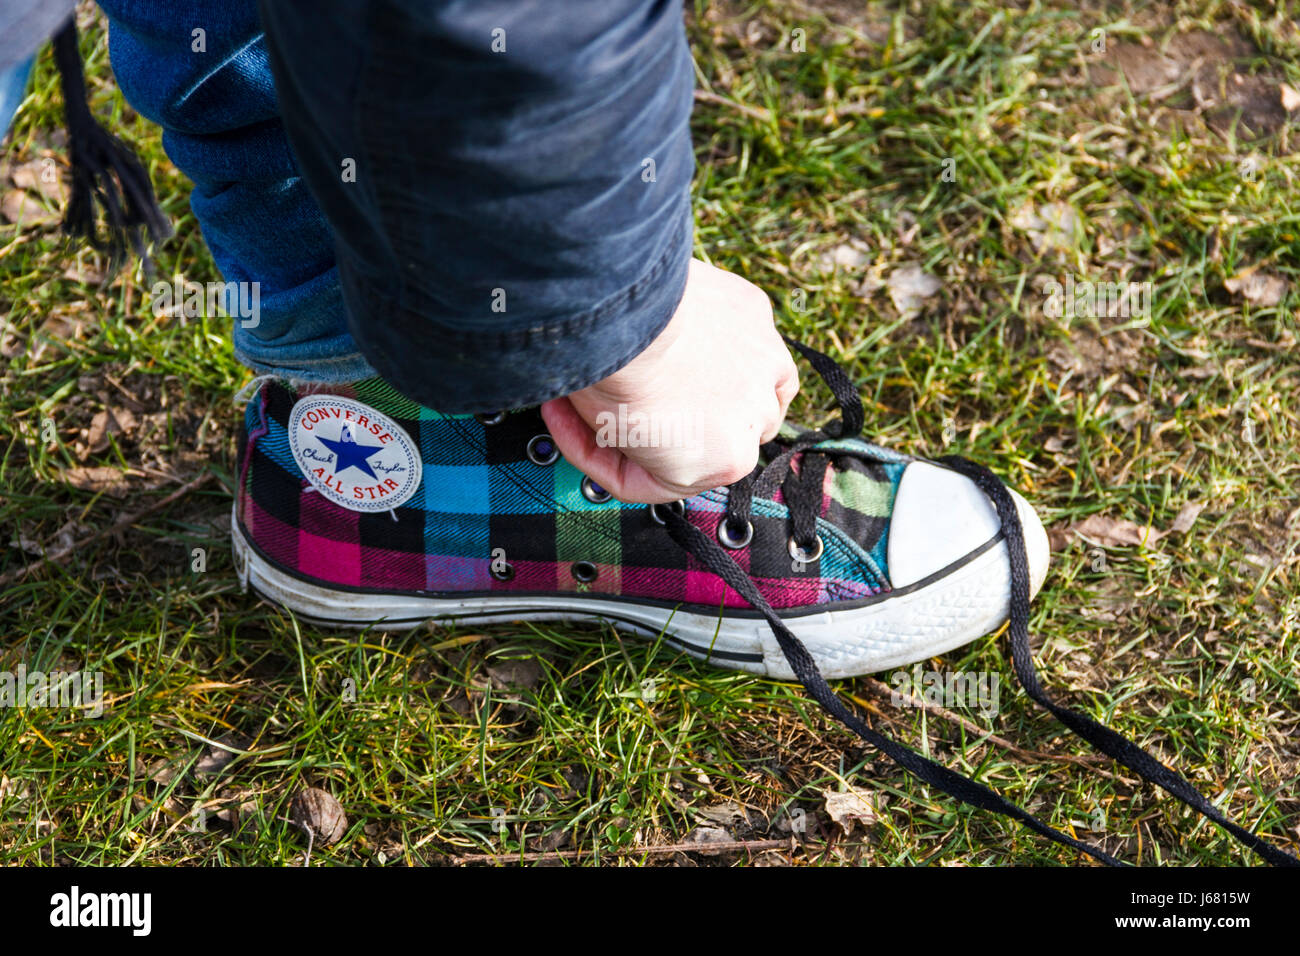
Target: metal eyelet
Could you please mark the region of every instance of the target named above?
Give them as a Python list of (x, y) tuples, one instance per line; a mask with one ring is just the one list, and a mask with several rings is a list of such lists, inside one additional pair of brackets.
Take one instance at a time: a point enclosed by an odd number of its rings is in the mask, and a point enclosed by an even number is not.
[(738, 536), (733, 534), (729, 519), (725, 515), (717, 525), (716, 534), (718, 541), (725, 547), (732, 550), (739, 550), (749, 545), (752, 540), (754, 531), (752, 521), (746, 521), (744, 532)]
[(502, 582), (508, 582), (514, 579), (515, 574), (515, 570), (511, 564), (507, 563), (499, 570), (494, 565), (490, 567), (490, 575), (496, 580)]
[(581, 483), (581, 492), (586, 499), (593, 503), (600, 504), (608, 502), (613, 499), (613, 495), (597, 484), (588, 477), (584, 476)]
[(552, 438), (548, 433), (535, 436), (529, 440), (526, 450), (527, 457), (535, 464), (542, 466), (550, 466), (560, 459), (560, 451)]
[(815, 562), (822, 556), (824, 549), (824, 541), (819, 534), (815, 539), (815, 547), (811, 551), (799, 545), (793, 536), (788, 538), (788, 552), (793, 559), (806, 564)]
[(574, 579), (581, 583), (590, 583), (595, 581), (598, 576), (598, 570), (595, 565), (590, 562), (584, 561), (580, 561), (574, 563), (571, 567), (571, 573)]
[(649, 505), (648, 510), (649, 515), (656, 524), (662, 525), (666, 525), (666, 520), (658, 509), (667, 508), (684, 517), (685, 512), (685, 504), (681, 499), (664, 504), (653, 504)]
[(504, 421), (507, 416), (507, 412), (503, 411), (499, 411), (494, 413), (476, 413), (473, 417), (481, 424), (485, 426), (492, 426), (497, 425)]

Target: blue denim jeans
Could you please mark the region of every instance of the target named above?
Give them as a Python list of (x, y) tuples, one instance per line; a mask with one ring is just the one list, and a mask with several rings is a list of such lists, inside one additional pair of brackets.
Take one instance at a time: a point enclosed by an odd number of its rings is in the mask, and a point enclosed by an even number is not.
[(506, 0), (275, 0), (259, 9), (253, 0), (100, 0), (110, 22), (110, 56), (120, 89), (136, 111), (161, 125), (167, 156), (195, 183), (190, 203), (217, 265), (227, 281), (261, 283), (258, 324), (232, 322), (236, 356), (253, 369), (316, 382), (345, 382), (380, 374), (409, 397), (447, 412), (484, 411), (536, 403), (592, 384), (630, 361), (663, 329), (681, 297), (692, 244), (690, 115), (693, 75), (679, 4), (657, 0), (577, 0), (542, 5)]
[(316, 382), (345, 382), (375, 375), (348, 331), (331, 228), (299, 174), (279, 112), (256, 4), (250, 0), (187, 0), (186, 4), (149, 0), (104, 0), (101, 6), (110, 20), (110, 57), (120, 90), (136, 111), (163, 127), (163, 147), (174, 164), (194, 183), (190, 204), (217, 266), (228, 282), (260, 282), (258, 322), (232, 321), (235, 357), (255, 370)]
[(24, 97), (34, 60), (30, 58), (0, 73), (0, 140), (8, 128), (19, 105)]

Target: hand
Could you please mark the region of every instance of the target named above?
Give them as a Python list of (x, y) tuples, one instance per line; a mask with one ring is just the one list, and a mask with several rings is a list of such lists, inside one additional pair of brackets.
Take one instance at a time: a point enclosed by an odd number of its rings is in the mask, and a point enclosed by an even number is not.
[(588, 388), (545, 403), (540, 411), (563, 457), (619, 500), (661, 504), (734, 482), (752, 471), (758, 460), (759, 445), (774, 438), (799, 387), (797, 368), (775, 328), (770, 300), (762, 290), (743, 278), (692, 259), (683, 298), (666, 328), (643, 352), (621, 370)]

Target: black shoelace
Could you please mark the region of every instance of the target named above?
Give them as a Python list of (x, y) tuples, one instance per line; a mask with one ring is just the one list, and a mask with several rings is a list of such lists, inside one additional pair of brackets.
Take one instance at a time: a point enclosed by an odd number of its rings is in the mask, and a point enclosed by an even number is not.
[[(789, 665), (804, 688), (829, 714), (917, 778), (964, 803), (1017, 820), (1048, 839), (1083, 852), (1110, 866), (1126, 865), (1100, 849), (1052, 827), (984, 785), (951, 770), (868, 726), (830, 687), (805, 645), (793, 634), (726, 549), (688, 521), (679, 511), (658, 509), (673, 540), (738, 593), (767, 620)], [(959, 456), (947, 456), (940, 463), (971, 479), (994, 503), (1008, 553), (1011, 586), (1008, 630), (1015, 674), (1029, 697), (1102, 753), (1160, 787), (1215, 823), (1271, 864), (1297, 867), (1300, 860), (1227, 819), (1186, 779), (1128, 739), (1089, 718), (1054, 701), (1042, 688), (1032, 659), (1028, 634), (1030, 595), (1029, 570), (1021, 523), (1014, 501), (1001, 481), (990, 470)], [(790, 441), (777, 440), (763, 447), (766, 464), (729, 488), (727, 511), (728, 534), (738, 534), (748, 526), (752, 497), (766, 495), (780, 482), (790, 514), (792, 547), (809, 548), (814, 540), (825, 471), (831, 461), (826, 455), (807, 450), (820, 442), (857, 437), (864, 423), (861, 401), (846, 373), (827, 355), (786, 338), (825, 379), (842, 411), (837, 427), (804, 433)], [(802, 452), (797, 472), (792, 461)]]

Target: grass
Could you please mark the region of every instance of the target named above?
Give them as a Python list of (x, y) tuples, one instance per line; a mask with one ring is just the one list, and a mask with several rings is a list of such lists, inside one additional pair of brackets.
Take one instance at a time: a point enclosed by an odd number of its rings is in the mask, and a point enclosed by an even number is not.
[[(874, 439), (915, 454), (960, 453), (986, 463), (1033, 501), (1055, 532), (1054, 567), (1031, 619), (1037, 660), (1049, 689), (1178, 767), (1233, 818), (1293, 848), (1300, 837), (1300, 444), (1295, 280), (1300, 239), (1287, 118), (1257, 136), (1249, 103), (1225, 119), (1222, 102), (1251, 83), (1300, 86), (1300, 33), (1270, 6), (1200, 0), (1150, 5), (958, 2), (807, 5), (778, 0), (689, 11), (702, 100), (696, 110), (698, 253), (769, 290), (784, 331), (831, 352), (860, 384)], [(6, 587), (0, 602), (0, 668), (102, 670), (108, 706), (99, 720), (56, 708), (7, 709), (0, 717), (0, 861), (10, 864), (303, 864), (307, 845), (288, 804), (304, 785), (330, 790), (349, 816), (343, 840), (313, 849), (311, 865), (452, 863), (469, 854), (551, 854), (528, 862), (647, 864), (1074, 864), (1082, 861), (1016, 825), (952, 805), (831, 725), (793, 686), (707, 668), (659, 644), (622, 639), (609, 628), (524, 625), (339, 633), (316, 629), (239, 591), (227, 548), (236, 388), (244, 381), (218, 318), (155, 319), (145, 307), (139, 270), (99, 286), (94, 256), (67, 248), (51, 226), (0, 231), (3, 388), (0, 420), (0, 574), (11, 574), (62, 543), (75, 553)], [(1014, 690), (1004, 642), (989, 637), (925, 666), (1002, 676), (998, 716), (955, 707), (964, 723), (877, 697), (869, 680), (839, 683), (882, 729), (1132, 862), (1188, 865), (1257, 863), (1215, 827), (1098, 757)], [(86, 11), (83, 43), (95, 112), (141, 152), (177, 235), (157, 253), (160, 273), (219, 279), (187, 205), (188, 183), (165, 159), (157, 129), (132, 113), (114, 89), (102, 24)], [(1245, 80), (1155, 88), (1135, 69), (1202, 33), (1250, 44), (1232, 66)], [(1049, 316), (1043, 280), (1150, 281), (1149, 318)], [(56, 75), (47, 51), (7, 146), (12, 163), (63, 156)], [(942, 285), (915, 316), (899, 312), (887, 283), (903, 263), (917, 263)], [(875, 794), (879, 819), (844, 832), (827, 815), (825, 793), (852, 787)], [(1067, 529), (1091, 516), (1164, 532), (1139, 546), (1086, 542)], [(117, 534), (76, 545), (207, 469), (213, 480)], [(1246, 302), (1230, 282), (1252, 268), (1288, 284), (1280, 303)], [(663, 849), (697, 838), (701, 826), (756, 845), (744, 851)], [(86, 449), (96, 412), (126, 408), (135, 424)], [(829, 413), (829, 395), (807, 374), (795, 418), (815, 422)], [(1205, 506), (1188, 531), (1168, 530), (1188, 504)], [(787, 820), (799, 810), (807, 831), (792, 843)]]

